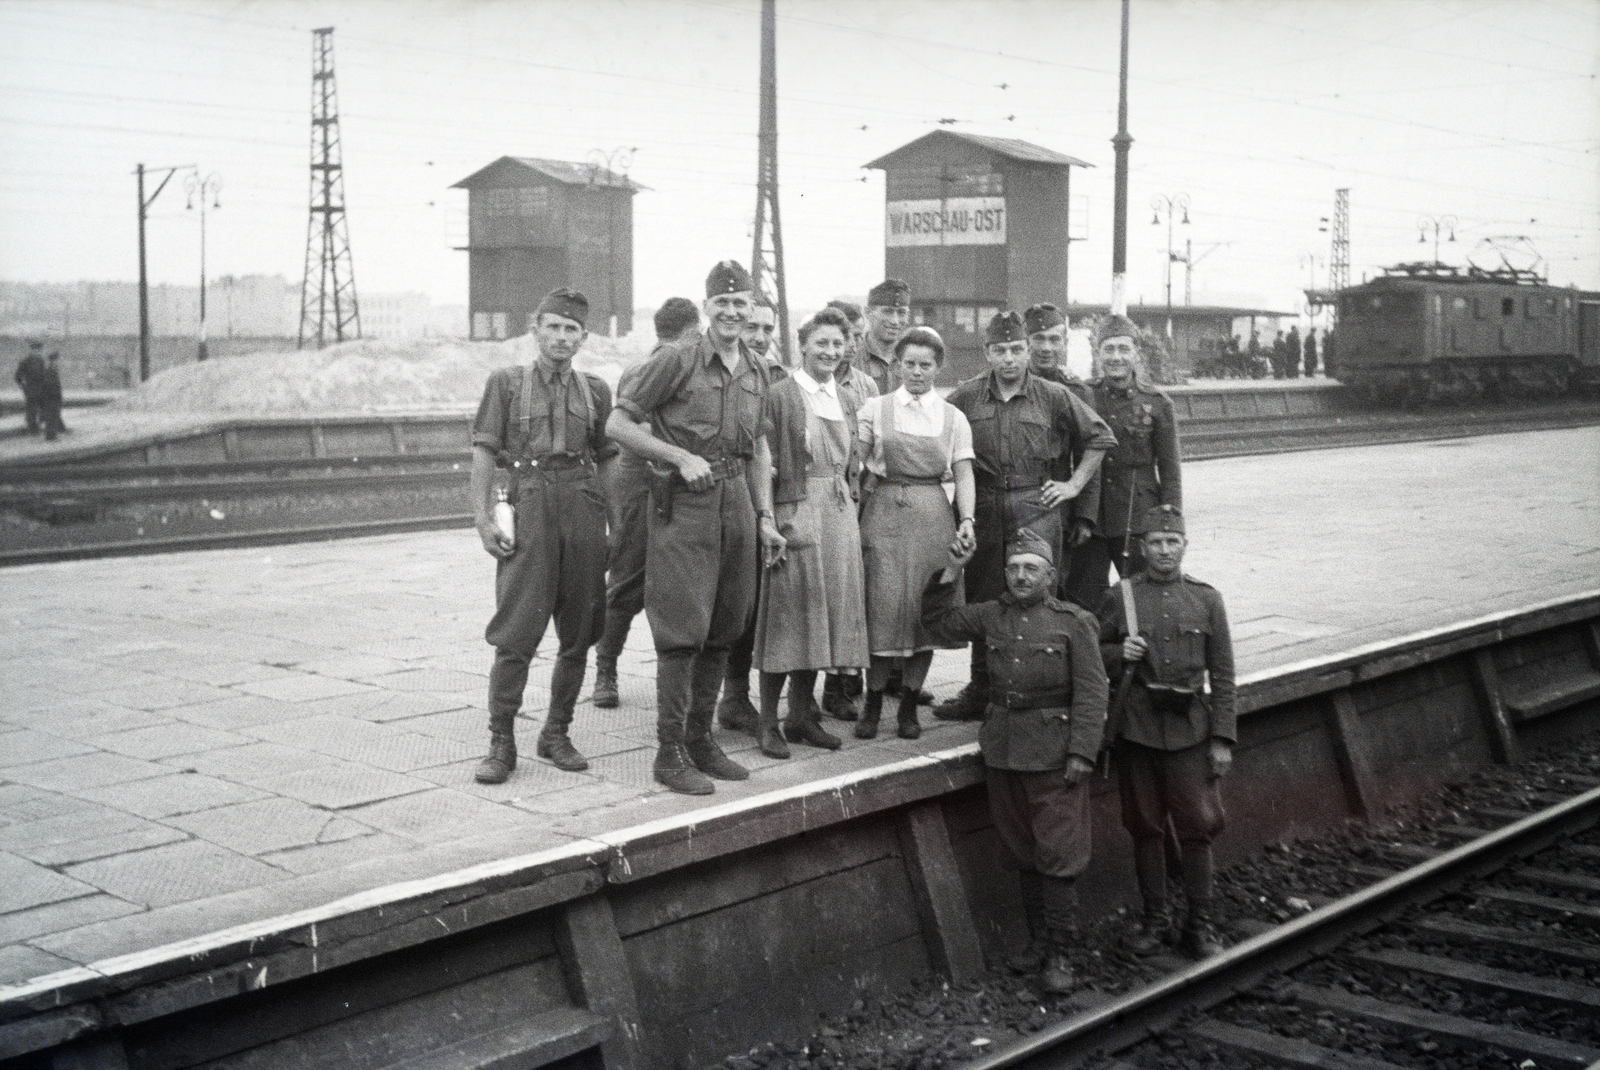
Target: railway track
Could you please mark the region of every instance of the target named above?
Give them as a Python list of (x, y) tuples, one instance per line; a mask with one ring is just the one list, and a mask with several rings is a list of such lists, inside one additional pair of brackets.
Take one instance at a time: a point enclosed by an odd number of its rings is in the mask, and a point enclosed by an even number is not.
[(1357, 867), (1376, 883), (1122, 997), (1112, 999), (967, 1066), (964, 1070), (1061, 1070), (1078, 1066), (1115, 1070), (1200, 1066), (1275, 1066), (1383, 1070), (1401, 1067), (1516, 1067), (1522, 1070), (1584, 1070), (1600, 1061), (1600, 780), (1589, 780), (1590, 790), (1533, 813), (1483, 808), (1475, 822), (1496, 828), (1457, 827), (1451, 831), (1466, 842), (1447, 851), (1396, 844), (1383, 865)]
[[(454, 452), (363, 457), (112, 466), (77, 465), (11, 466), (0, 471), (0, 514), (9, 521), (0, 531), (0, 566), (193, 549), (264, 545), (471, 525), (471, 515), (463, 508), (471, 455)], [(1564, 428), (1600, 423), (1600, 401), (1579, 400), (1522, 408), (1490, 407), (1432, 412), (1327, 413), (1288, 417), (1225, 417), (1186, 420), (1182, 429), (1185, 460), (1190, 460)]]

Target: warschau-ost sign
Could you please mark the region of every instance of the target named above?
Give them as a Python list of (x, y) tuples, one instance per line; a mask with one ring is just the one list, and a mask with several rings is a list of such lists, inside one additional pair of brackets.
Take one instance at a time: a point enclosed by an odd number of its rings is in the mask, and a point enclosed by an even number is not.
[(891, 201), (887, 203), (886, 228), (886, 245), (890, 247), (917, 246), (1006, 244), (1005, 197), (963, 197), (958, 198)]

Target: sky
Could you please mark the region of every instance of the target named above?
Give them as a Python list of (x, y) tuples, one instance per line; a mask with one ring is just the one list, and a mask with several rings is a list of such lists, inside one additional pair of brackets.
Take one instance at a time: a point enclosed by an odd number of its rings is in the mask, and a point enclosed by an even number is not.
[[(698, 295), (706, 269), (719, 258), (749, 259), (757, 160), (759, 0), (567, 0), (120, 2), (0, 0), (0, 278), (15, 281), (130, 280), (137, 278), (134, 166), (194, 165), (221, 178), (220, 205), (207, 218), (209, 274), (302, 274), (306, 241), (312, 29), (333, 25), (352, 253), (359, 290), (427, 292), (437, 304), (466, 301), (466, 194), (447, 187), (502, 155), (630, 159), (629, 176), (649, 188), (635, 198), (635, 303), (648, 307), (673, 294)], [(1404, 260), (1433, 259), (1432, 233), (1419, 243), (1419, 220), (1442, 219), (1440, 259), (1496, 266), (1509, 238), (1529, 238), (1554, 283), (1600, 290), (1600, 3), (1592, 0), (1131, 0), (1129, 300), (1164, 301), (1167, 226), (1152, 226), (1152, 198), (1187, 194), (1189, 223), (1173, 233), (1193, 246), (1193, 301), (1298, 310), (1307, 284), (1325, 285), (1335, 188), (1350, 188), (1352, 281)], [(778, 0), (779, 161), (789, 300), (800, 309), (866, 290), (883, 275), (884, 176), (861, 165), (936, 128), (1025, 139), (1093, 164), (1073, 173), (1072, 301), (1105, 301), (1109, 295), (1119, 4), (1111, 0)], [(149, 220), (150, 279), (191, 285), (199, 275), (199, 212), (186, 208), (181, 176), (158, 197)], [(1183, 302), (1182, 264), (1173, 300)]]

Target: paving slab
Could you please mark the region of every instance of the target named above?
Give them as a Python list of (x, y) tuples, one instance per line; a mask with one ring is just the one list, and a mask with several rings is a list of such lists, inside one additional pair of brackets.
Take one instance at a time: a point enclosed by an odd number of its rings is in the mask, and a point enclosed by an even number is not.
[[(788, 762), (761, 757), (750, 738), (719, 731), (718, 738), (753, 774), (705, 799), (674, 796), (654, 784), (654, 657), (645, 618), (636, 620), (620, 663), (621, 709), (595, 710), (586, 680), (572, 735), (592, 763), (585, 773), (560, 772), (531, 754), (548, 700), (554, 638), (534, 661), (518, 727), (524, 756), (507, 784), (478, 786), (471, 777), (486, 736), (486, 686), (492, 653), (481, 637), (492, 603), (494, 567), (469, 530), (10, 568), (0, 626), (0, 950), (0, 983), (334, 900), (339, 897), (970, 742), (974, 727), (925, 721), (923, 739), (855, 741), (849, 723), (826, 722), (845, 744), (837, 753), (798, 745)], [(1187, 571), (1222, 590), (1235, 627), (1241, 672), (1255, 671), (1600, 587), (1600, 429), (1587, 429), (1190, 463), (1184, 476), (1191, 545)], [(966, 652), (938, 654), (926, 686), (946, 697), (966, 680)]]

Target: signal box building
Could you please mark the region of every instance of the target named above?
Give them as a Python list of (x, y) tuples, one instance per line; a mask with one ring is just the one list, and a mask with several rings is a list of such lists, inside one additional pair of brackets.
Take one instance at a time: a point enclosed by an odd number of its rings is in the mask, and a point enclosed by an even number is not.
[(543, 295), (561, 285), (583, 291), (590, 303), (590, 331), (605, 334), (615, 316), (617, 334), (631, 331), (633, 314), (632, 239), (632, 198), (643, 187), (607, 169), (573, 162), (505, 156), (451, 187), (468, 190), (469, 309), (472, 339), (499, 339), (524, 334), (533, 327), (532, 315)]
[(1003, 307), (1022, 309), (1038, 301), (1065, 305), (1069, 262), (1068, 216), (1071, 168), (1092, 166), (1086, 162), (1024, 141), (936, 130), (866, 165), (886, 173), (885, 259), (887, 276), (905, 279), (912, 291), (913, 321), (935, 327), (950, 349), (941, 378), (951, 383), (971, 376), (986, 367), (981, 345), (986, 322)]

